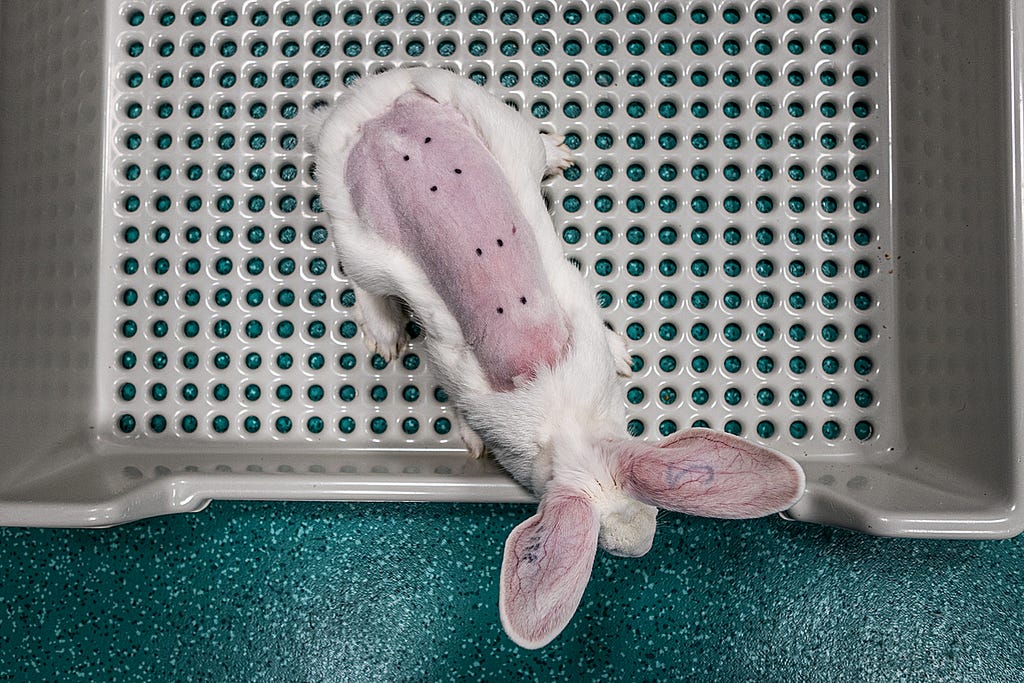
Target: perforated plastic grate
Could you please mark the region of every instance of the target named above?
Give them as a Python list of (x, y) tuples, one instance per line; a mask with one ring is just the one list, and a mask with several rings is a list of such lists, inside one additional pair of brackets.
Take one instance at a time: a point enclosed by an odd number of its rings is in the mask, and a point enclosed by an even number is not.
[(110, 70), (104, 257), (110, 271), (104, 308), (107, 439), (319, 442), (332, 447), (458, 447), (444, 399), (414, 344), (391, 365), (367, 354), (352, 314), (353, 295), (336, 269), (301, 139), (306, 111), (335, 97), (344, 84), (382, 69), (417, 64), (446, 66), (478, 82), (567, 138), (577, 163), (548, 186), (556, 226), (569, 256), (579, 264), (609, 322), (629, 338), (635, 373), (624, 388), (632, 432), (654, 438), (691, 425), (709, 426), (765, 441), (789, 452), (883, 451), (894, 438), (891, 300), (886, 5), (803, 2), (698, 2), (684, 4), (643, 2), (583, 4), (426, 2), (410, 8), (378, 3), (258, 2), (114, 3), (109, 14)]

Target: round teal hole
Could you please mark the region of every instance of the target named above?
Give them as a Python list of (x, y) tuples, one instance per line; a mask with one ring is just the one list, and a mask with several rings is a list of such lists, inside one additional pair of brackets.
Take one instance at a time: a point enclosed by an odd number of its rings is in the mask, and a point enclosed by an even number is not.
[(292, 427), (292, 420), (286, 416), (280, 416), (275, 421), (275, 428), (280, 434), (285, 434), (291, 431)]
[(627, 392), (626, 398), (628, 402), (634, 405), (638, 405), (643, 402), (645, 395), (644, 391), (640, 388), (636, 387), (632, 387)]
[(823, 404), (829, 407), (834, 407), (839, 404), (841, 397), (840, 393), (836, 390), (832, 388), (828, 388), (822, 394), (822, 400)]
[[(707, 372), (710, 366), (708, 358), (702, 355), (697, 355), (691, 361), (691, 368), (696, 372), (700, 374)], [(674, 360), (673, 358), (672, 363), (674, 370)], [(670, 356), (665, 358), (671, 358)]]

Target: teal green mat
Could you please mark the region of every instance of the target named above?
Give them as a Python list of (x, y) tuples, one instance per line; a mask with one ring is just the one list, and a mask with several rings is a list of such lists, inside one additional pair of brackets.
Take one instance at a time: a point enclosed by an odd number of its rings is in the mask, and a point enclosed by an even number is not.
[(526, 505), (217, 503), (204, 513), (161, 518), (103, 531), (1, 529), (0, 681), (177, 681), (552, 680), (867, 681), (1024, 681), (1024, 585), (1024, 540), (968, 542), (877, 539), (839, 530), (769, 520), (725, 523), (663, 514), (653, 550), (642, 559), (621, 559), (599, 552), (592, 579), (575, 619), (553, 644), (538, 652), (521, 651), (502, 634), (497, 615), (497, 578), (504, 536), (531, 511)]

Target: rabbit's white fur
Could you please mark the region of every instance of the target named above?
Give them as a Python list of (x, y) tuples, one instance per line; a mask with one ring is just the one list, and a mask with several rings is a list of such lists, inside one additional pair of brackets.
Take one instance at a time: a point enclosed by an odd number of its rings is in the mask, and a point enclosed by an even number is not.
[[(451, 73), (432, 69), (392, 70), (350, 90), (324, 120), (316, 153), (316, 171), (322, 204), (330, 216), (337, 256), (354, 285), (363, 331), (372, 348), (393, 356), (404, 341), (404, 313), (396, 300), (403, 300), (424, 329), (424, 348), (435, 373), (452, 398), (465, 440), (472, 453), (485, 445), (512, 476), (542, 499), (537, 514), (516, 527), (506, 542), (499, 595), (500, 618), (510, 636), (523, 647), (539, 647), (550, 641), (568, 623), (584, 591), (597, 545), (615, 554), (632, 556), (646, 554), (653, 542), (657, 507), (727, 518), (756, 517), (789, 508), (804, 489), (803, 472), (790, 458), (731, 436), (700, 429), (678, 433), (658, 447), (624, 437), (626, 414), (617, 377), (630, 369), (624, 341), (604, 326), (590, 291), (577, 269), (565, 259), (537, 185), (545, 173), (567, 166), (567, 151), (482, 88)], [(385, 115), (399, 97), (415, 90), (458, 111), (495, 159), (532, 230), (542, 267), (558, 306), (568, 321), (570, 343), (555, 364), (537, 363), (533, 379), (517, 381), (510, 391), (494, 391), (454, 315), (415, 260), (383, 239), (357, 215), (345, 175), (350, 153), (360, 138), (361, 125)], [(412, 218), (408, 229), (425, 229)]]
[[(651, 546), (656, 510), (621, 495), (597, 443), (603, 438), (620, 437), (615, 428), (625, 426), (625, 413), (616, 376), (625, 362), (624, 342), (609, 333), (578, 270), (565, 259), (537, 184), (549, 169), (564, 164), (556, 145), (546, 144), (538, 130), (510, 107), (502, 106), (483, 88), (444, 70), (400, 69), (372, 78), (372, 88), (357, 83), (331, 111), (321, 128), (315, 166), (323, 206), (330, 216), (338, 255), (347, 275), (358, 285), (357, 302), (368, 296), (397, 297), (405, 301), (425, 331), (425, 349), (432, 366), (448, 392), (460, 416), (514, 478), (541, 497), (550, 481), (567, 484), (592, 496), (602, 515), (601, 547), (618, 554), (639, 555)], [(573, 342), (567, 355), (554, 368), (540, 367), (534, 380), (509, 392), (493, 392), (456, 321), (419, 266), (409, 256), (378, 237), (358, 219), (344, 177), (348, 156), (359, 137), (359, 124), (384, 114), (400, 95), (416, 90), (461, 112), (499, 163), (533, 230), (545, 272), (571, 325)]]

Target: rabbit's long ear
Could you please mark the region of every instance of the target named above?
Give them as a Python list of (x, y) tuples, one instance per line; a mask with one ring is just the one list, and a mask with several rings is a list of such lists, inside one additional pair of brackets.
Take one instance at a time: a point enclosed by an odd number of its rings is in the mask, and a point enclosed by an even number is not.
[(596, 552), (599, 528), (599, 516), (593, 504), (587, 499), (578, 495), (548, 492), (542, 500), (537, 514), (517, 526), (506, 541), (500, 579), (499, 608), (502, 625), (510, 638), (523, 648), (534, 649), (546, 645), (562, 631), (575, 613), (589, 580)]
[(733, 519), (754, 518), (786, 510), (798, 501), (806, 484), (803, 471), (792, 458), (728, 434), (704, 429), (693, 429), (680, 432), (659, 446), (652, 446), (639, 441), (622, 440), (617, 446), (619, 481), (627, 493), (642, 502), (662, 508), (699, 516)]

